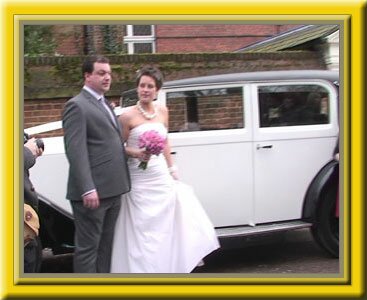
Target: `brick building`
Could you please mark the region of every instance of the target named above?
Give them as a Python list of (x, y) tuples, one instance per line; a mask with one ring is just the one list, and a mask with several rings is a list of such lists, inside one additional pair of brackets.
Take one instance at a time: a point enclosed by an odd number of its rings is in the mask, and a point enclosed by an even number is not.
[(207, 53), (220, 52), (231, 52), (259, 41), (263, 40), (294, 28), (300, 27), (302, 25), (251, 25), (229, 24), (201, 24), (193, 25), (161, 24), (155, 25), (53, 25), (52, 29), (56, 44), (56, 53), (66, 56), (75, 55), (83, 55), (91, 53), (111, 53), (111, 47), (114, 54), (123, 53), (133, 54), (146, 53), (194, 53), (203, 52)]
[[(308, 43), (305, 47), (299, 46), (291, 50), (289, 42), (296, 39), (291, 36), (285, 41), (281, 33), (301, 27), (297, 25), (239, 25), (235, 24), (185, 25), (162, 25), (64, 25), (52, 26), (53, 35), (56, 41), (58, 55), (51, 57), (29, 57), (24, 59), (24, 128), (60, 120), (64, 103), (79, 92), (82, 85), (82, 77), (80, 73), (80, 67), (85, 54), (98, 53), (109, 53), (113, 74), (113, 84), (107, 97), (116, 103), (120, 101), (121, 93), (135, 85), (135, 71), (145, 64), (152, 64), (158, 66), (165, 76), (165, 81), (212, 74), (253, 71), (303, 69), (327, 69), (324, 54)], [(280, 49), (269, 51), (251, 51), (251, 47), (266, 47), (272, 38), (279, 40)], [(307, 33), (310, 43), (318, 44), (319, 33)], [(60, 135), (59, 131), (46, 133), (44, 136)], [(236, 123), (235, 116), (228, 112), (229, 117)], [(302, 44), (305, 36), (301, 36), (298, 44)]]
[(156, 53), (169, 53), (180, 52), (184, 53), (195, 52), (232, 52), (242, 47), (265, 39), (300, 25), (254, 25), (213, 24), (209, 25), (156, 25)]

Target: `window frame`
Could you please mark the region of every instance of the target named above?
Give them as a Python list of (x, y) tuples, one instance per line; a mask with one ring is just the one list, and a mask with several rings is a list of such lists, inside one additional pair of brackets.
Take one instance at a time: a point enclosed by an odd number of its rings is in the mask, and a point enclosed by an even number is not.
[[(330, 117), (331, 111), (330, 112), (331, 104), (331, 100), (332, 94), (331, 89), (324, 85), (319, 82), (305, 82), (301, 81), (299, 82), (295, 82), (275, 84), (272, 83), (268, 84), (261, 84), (257, 85), (257, 101), (258, 111), (257, 116), (259, 124), (258, 123), (259, 128), (280, 127), (308, 126), (321, 125), (330, 124), (331, 120), (331, 115)], [(314, 123), (296, 124), (287, 124), (283, 122), (285, 124), (279, 123), (281, 124), (275, 124), (272, 126), (262, 126), (261, 118), (260, 99), (260, 90), (265, 87), (274, 87), (274, 86), (282, 88), (285, 87), (317, 86), (322, 88), (328, 94), (327, 103), (327, 121), (325, 122)], [(285, 93), (291, 93), (296, 91), (289, 91)], [(286, 96), (289, 98), (295, 98), (292, 96)], [(308, 95), (309, 96), (312, 92), (309, 92)], [(307, 106), (303, 108), (308, 108)], [(296, 113), (297, 109), (295, 112)], [(280, 119), (281, 121), (281, 116)]]
[[(167, 99), (168, 94), (173, 93), (182, 93), (190, 91), (199, 91), (216, 90), (227, 89), (225, 90), (236, 88), (240, 90), (242, 94), (237, 94), (242, 97), (242, 109), (241, 113), (242, 121), (241, 119), (242, 127), (234, 128), (217, 128), (213, 129), (195, 130), (183, 130), (178, 132), (186, 132), (190, 133), (197, 132), (213, 132), (222, 131), (241, 130), (245, 129), (247, 124), (246, 119), (247, 118), (245, 106), (246, 106), (245, 101), (245, 91), (243, 87), (243, 84), (239, 83), (240, 84), (210, 85), (200, 86), (196, 86), (173, 89), (171, 88), (164, 91), (165, 95), (164, 96), (165, 101), (165, 105), (168, 106)], [(188, 122), (187, 117), (187, 111), (185, 110), (186, 123)], [(169, 133), (174, 133), (177, 131), (173, 131)]]
[[(331, 82), (321, 79), (310, 80), (309, 78), (304, 80), (292, 80), (282, 81), (260, 82), (253, 84), (251, 88), (252, 100), (254, 101), (253, 110), (254, 121), (253, 123), (255, 136), (261, 135), (265, 139), (271, 140), (278, 139), (289, 139), (299, 135), (301, 133), (308, 133), (307, 136), (312, 137), (318, 136), (318, 132), (323, 131), (329, 131), (330, 135), (334, 134), (335, 128), (339, 127), (338, 114), (338, 94)], [(329, 105), (329, 123), (325, 124), (305, 125), (290, 126), (270, 127), (260, 127), (260, 113), (258, 89), (260, 86), (275, 85), (292, 85), (315, 84), (324, 87), (330, 92)]]
[(124, 37), (124, 42), (127, 46), (127, 50), (128, 54), (135, 54), (134, 47), (135, 44), (140, 44), (144, 43), (153, 45), (152, 46), (152, 53), (156, 53), (155, 40), (156, 40), (155, 35), (155, 26), (153, 25), (145, 24), (143, 25), (151, 26), (151, 35), (141, 36), (137, 36), (133, 34), (133, 26), (140, 25), (142, 24), (136, 24), (134, 25), (126, 25), (126, 31), (127, 35), (125, 36)]

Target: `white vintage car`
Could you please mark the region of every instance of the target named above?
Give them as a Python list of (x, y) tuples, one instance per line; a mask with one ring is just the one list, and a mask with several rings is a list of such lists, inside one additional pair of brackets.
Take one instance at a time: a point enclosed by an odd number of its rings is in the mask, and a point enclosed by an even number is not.
[[(338, 111), (338, 73), (330, 71), (302, 70), (240, 73), (200, 77), (166, 82), (160, 92), (157, 100), (167, 105), (170, 112), (169, 137), (181, 180), (191, 185), (215, 226), (218, 235), (223, 245), (227, 239), (255, 237), (287, 230), (309, 227), (318, 243), (333, 256), (339, 257), (339, 213), (338, 209), (339, 163), (332, 158), (339, 132)], [(31, 170), (31, 179), (39, 194), (41, 219), (43, 223), (42, 237), (44, 247), (52, 247), (55, 254), (73, 250), (73, 227), (71, 206), (65, 198), (68, 164), (64, 152), (63, 137), (44, 138), (45, 151)], [(136, 100), (135, 90), (123, 93), (121, 105), (115, 109), (117, 114), (123, 113), (123, 107), (134, 104)], [(61, 127), (61, 121), (26, 129), (27, 134), (34, 135)]]

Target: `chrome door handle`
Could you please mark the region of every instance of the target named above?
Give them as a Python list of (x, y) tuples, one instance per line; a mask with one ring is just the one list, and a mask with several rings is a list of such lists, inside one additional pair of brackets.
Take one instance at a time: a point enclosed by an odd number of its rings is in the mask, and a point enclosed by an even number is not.
[(266, 145), (262, 146), (258, 144), (257, 144), (256, 148), (257, 150), (262, 149), (270, 149), (274, 146), (272, 145)]

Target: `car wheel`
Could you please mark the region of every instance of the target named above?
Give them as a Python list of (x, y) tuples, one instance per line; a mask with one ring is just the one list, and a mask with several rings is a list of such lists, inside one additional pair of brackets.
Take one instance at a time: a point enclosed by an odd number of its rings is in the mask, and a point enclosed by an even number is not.
[(321, 199), (320, 199), (316, 214), (316, 219), (311, 229), (313, 235), (318, 244), (325, 250), (334, 257), (339, 257), (339, 217), (337, 217), (335, 211), (336, 207), (337, 189), (338, 189), (337, 184), (332, 184), (327, 190), (324, 195), (326, 195)]

